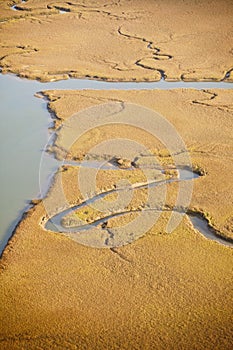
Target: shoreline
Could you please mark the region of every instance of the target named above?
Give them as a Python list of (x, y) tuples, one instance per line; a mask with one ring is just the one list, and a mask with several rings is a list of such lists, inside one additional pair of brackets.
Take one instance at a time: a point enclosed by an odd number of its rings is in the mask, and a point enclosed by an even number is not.
[[(6, 349), (11, 345), (12, 349), (43, 347), (49, 349), (51, 342), (62, 349), (69, 340), (68, 350), (74, 344), (79, 348), (94, 348), (97, 344), (100, 349), (108, 343), (113, 348), (133, 348), (137, 337), (137, 343), (143, 344), (143, 349), (163, 348), (164, 340), (167, 348), (173, 346), (169, 340), (175, 335), (181, 339), (176, 343), (175, 348), (191, 349), (192, 344), (198, 344), (200, 349), (207, 347), (206, 334), (211, 338), (211, 344), (220, 344), (215, 348), (226, 349), (231, 340), (230, 327), (232, 317), (231, 312), (230, 284), (226, 282), (231, 280), (232, 274), (229, 268), (232, 262), (232, 250), (227, 247), (208, 240), (196, 232), (186, 216), (177, 230), (170, 235), (164, 233), (170, 213), (163, 213), (157, 227), (150, 231), (141, 239), (119, 248), (99, 249), (84, 246), (56, 233), (44, 231), (38, 224), (46, 213), (42, 200), (29, 210), (17, 226), (11, 239), (0, 260), (1, 280), (0, 298), (2, 302), (4, 323), (1, 346)], [(220, 111), (218, 106), (230, 104), (231, 90), (212, 90), (210, 95), (198, 90), (178, 90), (112, 91), (48, 91), (52, 101), (51, 109), (57, 112), (59, 118), (67, 118), (77, 106), (82, 109), (93, 103), (103, 103), (102, 99), (114, 98), (121, 100), (127, 99), (128, 94), (133, 103), (136, 98), (138, 104), (147, 96), (147, 103), (156, 100), (159, 111), (165, 113), (167, 107), (163, 102), (168, 100), (171, 111), (176, 104), (178, 117), (182, 118), (201, 115), (198, 120), (193, 119), (194, 129), (205, 130), (208, 118), (203, 125), (200, 121), (214, 114), (216, 126), (221, 122), (221, 133), (217, 135), (219, 144), (228, 139), (224, 136), (228, 125), (230, 106)], [(215, 160), (210, 142), (213, 137), (210, 130), (204, 143), (192, 151), (194, 162), (203, 171), (207, 171), (207, 175), (199, 178), (203, 184), (195, 182), (194, 199), (198, 202), (198, 193), (206, 193), (206, 188), (211, 185), (211, 180), (204, 186), (206, 179), (215, 179), (220, 167), (225, 179), (221, 185), (230, 181), (226, 177), (230, 170), (225, 159), (230, 151), (225, 147), (222, 152), (223, 160)], [(76, 173), (68, 170), (64, 172), (64, 187), (70, 202), (77, 200), (78, 194), (73, 187)], [(145, 325), (147, 337), (145, 342), (143, 337), (144, 331), (140, 327), (141, 323)], [(189, 139), (193, 131), (186, 129), (185, 139)], [(209, 106), (191, 102), (204, 100)], [(193, 317), (201, 325), (201, 329), (197, 328)], [(99, 335), (104, 329), (106, 332), (100, 341)], [(122, 329), (129, 331), (122, 339)], [(215, 323), (209, 323), (210, 317), (216, 319)], [(180, 106), (188, 109), (181, 114)], [(168, 113), (164, 114), (169, 119), (174, 113)], [(212, 94), (217, 92), (218, 96), (211, 100)], [(128, 319), (129, 314), (132, 321), (129, 329)], [(170, 325), (166, 326), (168, 313)], [(224, 318), (217, 310), (223, 310)], [(203, 150), (210, 154), (202, 156)], [(159, 342), (158, 331), (163, 341)], [(197, 329), (200, 337), (196, 340)], [(201, 203), (195, 207), (201, 209)], [(208, 289), (208, 301), (205, 300)], [(154, 326), (155, 318), (159, 322)], [(68, 100), (71, 93), (73, 100)], [(68, 105), (71, 109), (63, 110)], [(187, 326), (191, 330), (187, 334)], [(59, 201), (54, 200), (59, 207)]]
[[(49, 95), (50, 91), (53, 91), (51, 90), (43, 90), (45, 91), (40, 91), (36, 93), (35, 97), (40, 98), (42, 98), (46, 103), (46, 107), (48, 112), (50, 116), (50, 119), (53, 124), (52, 128), (51, 125), (48, 130), (49, 131), (53, 130), (54, 133), (57, 128), (56, 123), (56, 122), (61, 123), (62, 121), (60, 117), (56, 114), (56, 112), (50, 104), (52, 100)], [(30, 211), (30, 201), (26, 208), (22, 210), (19, 218), (18, 218), (9, 240), (10, 240), (18, 225), (20, 224), (21, 220), (28, 211)], [(210, 225), (210, 229), (214, 230), (214, 234), (218, 237), (228, 240), (228, 238), (231, 243), (232, 239), (226, 236), (217, 229)], [(53, 174), (51, 181), (50, 179), (50, 184), (48, 184), (48, 189), (44, 195), (49, 192), (50, 188), (51, 187), (54, 180), (54, 176)], [(199, 211), (194, 215), (200, 216), (205, 220), (209, 221), (208, 220), (205, 216), (203, 217), (203, 212)], [(36, 196), (36, 201), (39, 200), (39, 201), (44, 198), (40, 198), (40, 193), (38, 199)], [(1, 257), (6, 247), (6, 245), (4, 249), (1, 253)], [(87, 92), (93, 90), (83, 90)], [(32, 198), (31, 202), (35, 201)], [(68, 92), (70, 91), (68, 90), (64, 90)], [(55, 157), (56, 159), (56, 155), (54, 153)], [(54, 145), (54, 140), (53, 143)], [(51, 173), (50, 176), (51, 178)], [(192, 210), (191, 211), (193, 214)]]
[[(51, 122), (53, 123), (53, 126), (49, 125), (49, 129), (47, 130), (53, 130), (53, 132), (56, 128), (56, 121), (59, 121), (60, 118), (58, 117), (53, 109), (49, 107), (49, 105), (51, 101), (49, 100), (47, 92), (51, 91), (51, 87), (50, 90), (44, 90), (37, 92), (34, 96), (38, 98), (43, 98), (43, 100), (46, 104), (46, 108), (49, 114)], [(28, 199), (28, 203), (24, 209), (21, 209), (21, 212), (18, 218), (14, 220), (15, 222), (14, 226), (12, 230), (12, 234), (10, 235), (9, 239), (11, 238), (13, 233), (17, 227), (17, 226), (20, 222), (25, 212), (27, 212), (30, 207), (30, 202), (34, 200)], [(16, 79), (22, 79), (15, 76), (11, 76)], [(40, 199), (40, 194), (38, 194), (39, 197), (34, 197), (39, 200)], [(4, 249), (5, 251), (6, 246), (5, 247), (1, 253), (2, 256)], [(192, 87), (190, 88), (192, 89), (197, 89), (193, 87)], [(150, 89), (152, 87), (148, 86), (149, 90)], [(138, 85), (139, 90), (140, 89), (140, 85)], [(169, 89), (169, 85), (168, 84), (167, 89)], [(99, 87), (100, 90), (103, 87)], [(141, 83), (137, 83), (135, 84), (139, 84)], [(89, 90), (85, 90), (83, 91), (87, 91)], [(122, 89), (122, 87), (119, 88)], [(187, 88), (187, 89), (191, 89), (189, 88)], [(150, 84), (149, 82), (148, 85)]]
[[(86, 90), (84, 89), (93, 90), (101, 90), (110, 89), (110, 86), (116, 87), (122, 84), (126, 88), (120, 87), (116, 90), (128, 90), (126, 89), (135, 90), (144, 90), (163, 89), (167, 90), (180, 88), (195, 89), (199, 90), (210, 89), (227, 89), (225, 88), (233, 89), (233, 80), (201, 80), (171, 80), (171, 81), (162, 79), (154, 81), (138, 81), (130, 80), (126, 81), (116, 80), (105, 80), (88, 77), (78, 78), (72, 77), (65, 79), (60, 79), (52, 81), (42, 81), (37, 78), (30, 79), (16, 74), (18, 73), (9, 72), (3, 73), (5, 72), (0, 71), (0, 75), (8, 77), (12, 77), (29, 83), (38, 83), (42, 85), (54, 84), (64, 84), (65, 86), (64, 90)], [(92, 84), (107, 84), (106, 88), (99, 86), (98, 88), (86, 87), (79, 86), (75, 88), (73, 84), (74, 82), (81, 83), (86, 83), (90, 82)], [(38, 93), (49, 90), (53, 90), (52, 85), (51, 88), (44, 90), (38, 91)], [(138, 87), (140, 85), (144, 86), (142, 88)], [(56, 90), (60, 90), (59, 86)], [(130, 88), (130, 85), (135, 86)], [(71, 86), (69, 89), (69, 84)]]
[[(16, 76), (17, 78), (40, 82), (41, 83), (51, 83), (56, 82), (73, 79), (76, 80), (85, 80), (102, 82), (111, 83), (134, 83), (138, 84), (143, 83), (158, 83), (162, 82), (173, 83), (223, 83), (233, 84), (233, 78), (230, 78), (230, 73), (233, 72), (233, 68), (231, 68), (225, 72), (223, 78), (219, 79), (204, 78), (196, 79), (192, 79), (184, 78), (180, 77), (180, 79), (169, 79), (162, 77), (159, 79), (150, 79), (152, 80), (144, 79), (146, 80), (140, 79), (131, 79), (123, 80), (123, 79), (100, 77), (93, 75), (94, 76), (88, 75), (73, 75), (69, 72), (63, 72), (61, 75), (57, 74), (57, 78), (54, 76), (50, 78), (42, 78), (36, 77), (32, 74), (33, 75), (28, 75), (24, 73), (19, 73), (12, 70), (5, 70), (2, 66), (0, 69), (0, 74), (7, 75), (11, 74)], [(48, 77), (49, 75), (48, 71), (47, 73)]]

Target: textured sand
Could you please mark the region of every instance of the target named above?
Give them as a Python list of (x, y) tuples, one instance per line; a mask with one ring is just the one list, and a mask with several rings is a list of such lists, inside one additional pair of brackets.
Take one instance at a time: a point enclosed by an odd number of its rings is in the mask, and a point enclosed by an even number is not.
[[(46, 213), (42, 202), (32, 208), (19, 225), (1, 260), (0, 290), (1, 324), (1, 349), (162, 349), (231, 349), (233, 344), (232, 323), (232, 249), (206, 239), (194, 230), (188, 219), (184, 218), (182, 224), (170, 235), (164, 232), (170, 213), (164, 213), (152, 230), (142, 238), (129, 245), (113, 250), (85, 247), (64, 236), (44, 230), (40, 223)], [(52, 91), (47, 93), (51, 100), (50, 107), (61, 119), (67, 119), (71, 114), (88, 107), (108, 101), (115, 100), (137, 103), (159, 112), (173, 124), (183, 138), (189, 150), (193, 163), (206, 171), (206, 175), (194, 181), (193, 199), (190, 208), (208, 215), (216, 228), (232, 238), (233, 198), (231, 183), (233, 165), (232, 156), (232, 92), (224, 90), (205, 91), (189, 90), (155, 91)], [(64, 190), (71, 204), (78, 201), (79, 190), (75, 181), (77, 170), (71, 168), (58, 174), (63, 177)], [(100, 141), (104, 135), (115, 136), (110, 130), (99, 130), (94, 135), (73, 146), (70, 156), (80, 156), (92, 143)], [(166, 158), (166, 153), (159, 143), (134, 132), (133, 137), (142, 141), (162, 159)], [(176, 196), (177, 187), (170, 186), (168, 202)], [(56, 191), (56, 180), (52, 192)], [(98, 183), (104, 185), (104, 179)]]
[[(33, 0), (29, 0), (25, 3), (2, 1), (0, 5), (1, 19), (1, 31), (0, 62), (3, 72), (12, 72), (24, 77), (46, 81), (61, 79), (72, 77), (120, 81), (157, 81), (163, 77), (167, 80), (197, 80), (232, 81), (232, 51), (233, 43), (232, 39), (233, 7), (231, 0), (213, 1), (208, 2), (187, 0), (131, 1), (121, 0), (109, 2), (105, 1), (92, 1), (52, 2)], [(10, 4), (17, 3), (19, 11), (10, 11)], [(63, 14), (58, 11), (62, 9), (70, 12)]]

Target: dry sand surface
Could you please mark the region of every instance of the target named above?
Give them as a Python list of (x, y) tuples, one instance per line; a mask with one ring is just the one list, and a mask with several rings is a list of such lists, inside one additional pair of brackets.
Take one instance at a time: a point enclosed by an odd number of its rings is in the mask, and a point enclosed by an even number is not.
[[(25, 2), (13, 1), (1, 1), (0, 6), (1, 29), (0, 64), (3, 72), (12, 72), (24, 77), (46, 81), (76, 77), (81, 78), (85, 77), (104, 80), (126, 81), (130, 80), (141, 81), (158, 81), (163, 77), (167, 80), (197, 80), (232, 81), (233, 67), (232, 59), (233, 51), (232, 27), (233, 23), (233, 5), (231, 0), (211, 1), (173, 0), (143, 1), (138, 0), (94, 1), (51, 2), (36, 0), (29, 0)], [(17, 4), (18, 11), (14, 11), (9, 8), (12, 4)], [(59, 11), (66, 10), (65, 14)]]
[[(195, 230), (186, 216), (173, 233), (167, 234), (165, 230), (171, 212), (164, 212), (152, 229), (141, 238), (130, 244), (112, 249), (97, 249), (82, 245), (63, 235), (45, 230), (41, 224), (47, 214), (42, 201), (31, 209), (18, 226), (1, 259), (0, 305), (1, 309), (1, 349), (159, 349), (212, 349), (231, 350), (233, 345), (232, 322), (233, 301), (232, 296), (232, 249), (207, 239)], [(232, 238), (233, 203), (232, 182), (233, 161), (232, 156), (232, 91), (222, 90), (199, 91), (182, 89), (166, 91), (51, 91), (45, 93), (51, 101), (49, 107), (60, 119), (56, 123), (57, 128), (74, 113), (105, 102), (118, 101), (123, 107), (126, 102), (135, 103), (158, 112), (173, 124), (185, 142), (193, 163), (197, 169), (202, 169), (205, 175), (195, 180), (190, 210), (201, 212), (220, 233)], [(117, 135), (131, 138), (145, 145), (160, 161), (164, 167), (171, 163), (171, 158), (160, 142), (138, 130), (119, 130), (106, 127), (87, 133), (70, 149), (69, 158), (81, 159), (87, 150), (105, 138), (113, 138)], [(70, 166), (59, 171), (48, 195), (48, 201), (55, 193), (56, 205), (59, 206), (59, 197), (56, 192), (59, 178), (63, 179), (63, 186), (68, 202), (72, 205), (82, 200), (76, 179), (79, 168)], [(111, 175), (108, 170), (101, 172), (97, 182), (99, 191), (103, 191), (112, 186), (124, 173), (122, 169)], [(167, 207), (173, 204), (177, 194), (177, 184), (169, 184), (166, 202)], [(53, 150), (59, 157), (63, 139), (58, 138)], [(130, 180), (142, 182), (143, 178), (138, 168)], [(141, 191), (137, 198), (142, 202), (146, 191)], [(133, 198), (133, 205), (136, 209), (141, 203)], [(125, 219), (118, 220), (115, 224), (124, 224)], [(82, 218), (88, 220), (83, 211)]]

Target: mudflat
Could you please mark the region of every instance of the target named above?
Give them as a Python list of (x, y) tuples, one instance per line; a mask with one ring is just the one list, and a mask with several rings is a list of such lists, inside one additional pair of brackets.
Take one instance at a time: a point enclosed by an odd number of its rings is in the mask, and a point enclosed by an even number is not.
[[(7, 350), (36, 349), (186, 349), (233, 349), (232, 320), (233, 301), (232, 296), (233, 258), (232, 249), (204, 237), (192, 224), (188, 215), (183, 215), (182, 221), (171, 233), (167, 233), (167, 226), (173, 212), (181, 213), (184, 208), (176, 206), (179, 189), (186, 183), (194, 184), (187, 212), (198, 215), (207, 221), (212, 231), (229, 242), (233, 240), (233, 204), (232, 181), (233, 161), (232, 90), (210, 90), (178, 89), (163, 91), (156, 90), (126, 91), (47, 91), (42, 93), (48, 100), (48, 107), (54, 117), (54, 131), (58, 134), (48, 149), (57, 159), (66, 159), (67, 164), (61, 167), (55, 175), (45, 199), (34, 201), (34, 205), (24, 216), (16, 228), (0, 260), (0, 347)], [(158, 81), (162, 78), (168, 81), (233, 81), (232, 48), (233, 5), (230, 0), (204, 2), (200, 1), (125, 1), (91, 1), (53, 2), (33, 0), (4, 2), (0, 2), (0, 65), (3, 73), (15, 73), (21, 77), (46, 81), (74, 78), (84, 78), (109, 81)], [(170, 153), (163, 143), (145, 130), (118, 122), (129, 106), (134, 106), (130, 121), (146, 119), (147, 111), (158, 113), (171, 124), (184, 142), (185, 148)], [(70, 117), (76, 114), (78, 128), (88, 128), (80, 112), (92, 117), (92, 109), (103, 106), (111, 115), (111, 125), (103, 123), (87, 130), (68, 148), (69, 142), (75, 131)], [(124, 157), (119, 149), (109, 148), (107, 154), (96, 151), (95, 145), (118, 138), (132, 140), (151, 154), (140, 153), (139, 157)], [(77, 180), (85, 167), (80, 164), (91, 149), (87, 163), (105, 162), (106, 168), (98, 169), (94, 191), (83, 193)], [(189, 178), (180, 181), (174, 157), (187, 153), (193, 164), (187, 170), (198, 175), (191, 183)], [(48, 226), (49, 219), (64, 211), (62, 219), (64, 231)], [(116, 232), (123, 231), (131, 221), (140, 223), (128, 236), (116, 240)], [(109, 211), (102, 213), (92, 200), (100, 195)], [(120, 198), (129, 198), (124, 210), (114, 207), (114, 201)], [(157, 200), (155, 208), (151, 208), (147, 203), (149, 189)], [(151, 218), (155, 217), (154, 224), (141, 234), (136, 234)], [(149, 188), (145, 170), (151, 181), (162, 186)], [(75, 227), (81, 223), (88, 229), (75, 233)], [(91, 184), (91, 176), (85, 178), (85, 185)], [(124, 180), (131, 184), (130, 192)], [(92, 121), (99, 118), (98, 112)]]
[[(186, 215), (180, 225), (170, 234), (166, 233), (166, 228), (178, 191), (178, 183), (167, 183), (166, 208), (152, 228), (139, 239), (120, 247), (99, 249), (77, 243), (74, 238), (46, 229), (44, 224), (48, 218), (46, 201), (55, 200), (55, 213), (61, 207), (59, 185), (62, 178), (63, 191), (70, 206), (80, 203), (83, 199), (77, 180), (80, 167), (69, 165), (58, 170), (46, 199), (36, 204), (25, 216), (18, 226), (1, 259), (1, 299), (1, 349), (141, 349), (232, 349), (232, 313), (233, 303), (231, 291), (232, 287), (232, 249), (205, 238), (193, 226)], [(233, 167), (232, 152), (232, 90), (210, 90), (178, 89), (166, 91), (155, 90), (145, 91), (53, 91), (43, 92), (49, 100), (49, 108), (56, 118), (55, 129), (59, 132), (63, 121), (68, 123), (71, 115), (97, 105), (116, 102), (122, 107), (128, 103), (137, 104), (160, 114), (173, 125), (184, 141), (195, 169), (202, 175), (193, 181), (193, 192), (189, 210), (205, 216), (213, 228), (228, 239), (232, 239), (233, 197), (231, 181)], [(107, 139), (113, 139), (118, 136), (135, 140), (146, 147), (168, 171), (164, 176), (174, 177), (171, 156), (160, 142), (144, 131), (136, 128), (105, 125), (91, 129), (80, 137), (69, 150), (65, 149), (65, 136), (57, 137), (50, 150), (58, 158), (66, 155), (68, 160), (80, 161), (93, 146)], [(118, 170), (100, 170), (96, 180), (98, 193), (112, 189), (123, 176), (133, 183), (146, 181), (139, 169), (127, 170), (132, 164), (132, 160), (122, 160), (117, 158)], [(102, 234), (103, 229), (123, 225), (140, 213), (133, 213), (134, 208), (142, 211), (147, 189), (138, 189), (127, 209), (129, 213), (95, 228)], [(87, 205), (81, 212), (75, 212), (76, 217), (91, 223), (98, 214)], [(117, 124), (119, 116), (116, 112), (114, 117)], [(115, 199), (110, 196), (109, 201)]]
[[(25, 2), (13, 1), (2, 1), (0, 5), (1, 15), (0, 52), (1, 60), (0, 64), (4, 73), (11, 72), (27, 78), (48, 81), (64, 79), (71, 77), (82, 78), (86, 77), (100, 80), (121, 81), (157, 81), (161, 79), (171, 80), (198, 81), (202, 80), (219, 81), (232, 81), (232, 49), (233, 45), (232, 32), (233, 5), (231, 0), (211, 1), (150, 1), (133, 1), (120, 0), (108, 2), (104, 1), (77, 1), (67, 2), (63, 1), (55, 2), (29, 0)], [(9, 9), (12, 4), (16, 4), (16, 11)]]

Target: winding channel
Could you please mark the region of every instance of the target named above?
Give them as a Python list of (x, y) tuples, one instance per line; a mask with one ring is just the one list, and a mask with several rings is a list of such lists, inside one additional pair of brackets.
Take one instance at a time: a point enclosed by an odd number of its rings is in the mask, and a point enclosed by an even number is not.
[[(187, 88), (202, 89), (218, 88), (231, 89), (233, 84), (224, 82), (167, 82), (162, 80), (159, 82), (144, 82), (140, 83), (132, 82), (122, 82), (116, 83), (90, 80), (72, 79), (61, 81), (46, 83), (41, 83), (37, 81), (22, 79), (10, 74), (6, 75), (0, 74), (1, 108), (0, 126), (1, 148), (1, 157), (2, 165), (0, 169), (1, 191), (1, 196), (0, 219), (1, 224), (0, 239), (0, 253), (2, 252), (12, 234), (15, 227), (21, 219), (24, 212), (29, 209), (31, 199), (38, 198), (45, 194), (51, 182), (51, 178), (61, 164), (51, 156), (46, 157), (47, 167), (41, 175), (42, 187), (45, 190), (40, 194), (39, 179), (39, 166), (41, 157), (44, 147), (48, 140), (48, 130), (52, 125), (52, 119), (47, 109), (47, 101), (38, 98), (34, 98), (34, 94), (42, 90), (53, 89), (74, 89), (78, 90), (89, 89), (103, 90), (107, 89), (124, 90), (159, 89)], [(205, 219), (201, 219), (205, 228), (202, 233), (209, 239), (217, 239), (219, 243), (223, 243), (209, 227)], [(199, 225), (193, 220), (193, 225), (200, 231)], [(233, 246), (231, 242), (223, 242), (229, 246)]]
[[(68, 215), (73, 213), (77, 210), (94, 203), (110, 194), (117, 193), (124, 190), (124, 188), (115, 188), (98, 194), (82, 202), (67, 209), (62, 210), (58, 213), (54, 215), (48, 220), (41, 223), (44, 229), (59, 233), (73, 233), (77, 234), (80, 232), (87, 231), (95, 227), (97, 227), (103, 230), (107, 230), (109, 234), (113, 234), (107, 226), (109, 220), (132, 213), (139, 213), (143, 210), (153, 212), (169, 212), (179, 210), (175, 208), (154, 208), (138, 209), (115, 212), (104, 217), (93, 221), (90, 223), (85, 223), (69, 226), (64, 225), (62, 221)], [(207, 238), (215, 241), (226, 246), (233, 247), (233, 244), (231, 240), (226, 239), (219, 234), (211, 227), (209, 225), (207, 220), (199, 214), (191, 213), (186, 213), (195, 229), (199, 231), (204, 236)], [(178, 177), (165, 180), (155, 181), (148, 183), (136, 183), (128, 190), (132, 190), (152, 187), (156, 187), (174, 182), (187, 181), (192, 181), (199, 178), (200, 175), (188, 169), (178, 169)], [(91, 165), (89, 161), (87, 166), (99, 167), (97, 163)], [(113, 169), (112, 165), (104, 167), (104, 169)], [(64, 165), (70, 165), (75, 166), (75, 163), (67, 164)], [(77, 167), (81, 165), (77, 163)], [(182, 214), (186, 214), (184, 210)], [(105, 245), (108, 246), (108, 241)], [(116, 169), (120, 169), (117, 166)]]
[[(74, 233), (89, 229), (91, 224), (86, 224), (78, 226), (66, 227), (62, 225), (62, 221), (64, 217), (77, 210), (87, 205), (89, 205), (109, 195), (114, 193), (118, 193), (125, 190), (124, 186), (123, 188), (115, 188), (98, 194), (79, 204), (64, 210), (63, 210), (49, 219), (46, 223), (44, 227), (48, 230), (56, 232), (66, 232), (68, 233), (72, 232)], [(128, 189), (131, 190), (156, 187), (164, 185), (169, 183), (183, 181), (192, 180), (199, 177), (199, 175), (190, 170), (184, 169), (178, 169), (179, 175), (177, 178), (174, 178), (160, 181), (156, 180), (152, 182), (148, 183), (135, 183)], [(91, 225), (98, 226), (102, 223), (106, 223), (110, 219), (124, 215), (128, 213), (136, 212), (140, 212), (139, 208), (134, 210), (126, 211), (116, 212), (103, 218), (97, 220), (92, 222)], [(163, 211), (163, 209), (153, 208), (144, 209), (144, 210), (155, 211)]]

